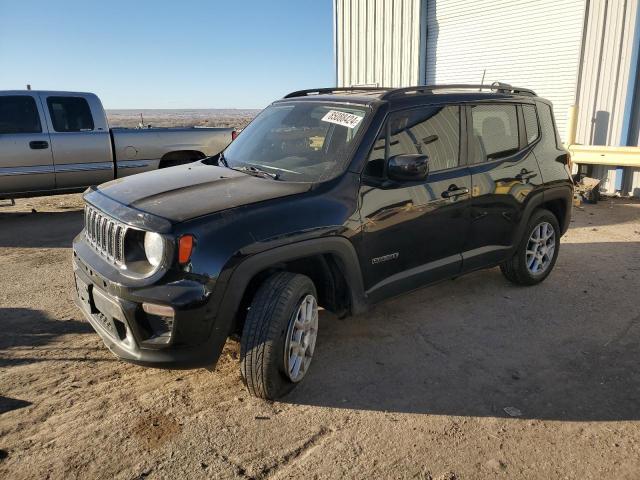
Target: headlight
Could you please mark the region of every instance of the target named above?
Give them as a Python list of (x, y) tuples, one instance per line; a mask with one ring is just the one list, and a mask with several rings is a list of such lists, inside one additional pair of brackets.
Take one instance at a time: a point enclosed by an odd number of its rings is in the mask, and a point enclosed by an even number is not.
[(162, 261), (164, 253), (164, 242), (162, 236), (157, 233), (153, 232), (146, 232), (144, 238), (144, 248), (146, 257), (149, 263), (154, 267), (159, 266)]

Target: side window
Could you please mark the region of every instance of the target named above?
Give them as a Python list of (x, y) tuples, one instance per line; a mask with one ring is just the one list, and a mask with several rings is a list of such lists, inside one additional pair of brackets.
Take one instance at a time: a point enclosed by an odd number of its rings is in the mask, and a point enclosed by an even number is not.
[(33, 133), (41, 133), (42, 131), (39, 115), (35, 101), (33, 97), (22, 95), (14, 96), (0, 96), (0, 134)]
[(47, 97), (47, 103), (53, 125), (53, 129), (57, 132), (71, 132), (90, 131), (94, 129), (94, 123), (88, 103), (84, 98), (78, 97)]
[(530, 144), (534, 142), (539, 136), (539, 130), (537, 118), (536, 110), (535, 106), (531, 105), (522, 105), (525, 127), (527, 138), (527, 143)]
[(546, 148), (555, 149), (561, 148), (561, 142), (555, 126), (552, 109), (549, 105), (538, 103), (539, 108), (538, 110), (540, 117), (541, 132), (542, 136), (541, 142)]
[(473, 162), (477, 163), (506, 157), (518, 151), (519, 147), (517, 112), (516, 106), (511, 104), (497, 104), (493, 105), (476, 105), (471, 107), (472, 127)]
[[(385, 150), (388, 150), (388, 157), (404, 154), (423, 154), (429, 156), (429, 171), (436, 171), (456, 167), (459, 162), (460, 136), (459, 106), (445, 106), (443, 107), (429, 107), (409, 110), (392, 114), (389, 118), (383, 136), (376, 141), (370, 153), (366, 171), (368, 175), (382, 176), (385, 157)], [(390, 136), (387, 142), (386, 133)]]

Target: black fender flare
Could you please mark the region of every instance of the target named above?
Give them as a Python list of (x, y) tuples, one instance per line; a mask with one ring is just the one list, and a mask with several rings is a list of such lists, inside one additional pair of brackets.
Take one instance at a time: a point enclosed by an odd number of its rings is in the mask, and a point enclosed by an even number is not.
[(257, 253), (248, 257), (233, 267), (225, 269), (216, 283), (215, 292), (212, 300), (217, 307), (214, 313), (215, 320), (212, 328), (211, 337), (215, 339), (215, 344), (211, 346), (217, 357), (221, 351), (227, 337), (232, 331), (237, 313), (247, 287), (254, 276), (260, 272), (280, 263), (320, 254), (333, 254), (338, 260), (339, 266), (349, 287), (352, 314), (358, 314), (367, 310), (368, 306), (365, 299), (363, 279), (358, 258), (354, 247), (350, 241), (344, 237), (338, 236), (331, 236), (302, 241), (277, 247)]
[(562, 200), (565, 204), (565, 213), (564, 220), (560, 226), (563, 235), (568, 230), (571, 218), (574, 190), (572, 186), (566, 185), (556, 186), (544, 191), (544, 203), (553, 200)]
[(563, 235), (567, 230), (570, 222), (570, 216), (573, 194), (572, 187), (564, 185), (550, 188), (532, 195), (526, 204), (516, 231), (515, 240), (512, 248), (512, 252), (516, 250), (525, 232), (526, 227), (535, 209), (547, 202), (559, 199), (565, 201), (566, 213), (564, 220), (560, 226)]

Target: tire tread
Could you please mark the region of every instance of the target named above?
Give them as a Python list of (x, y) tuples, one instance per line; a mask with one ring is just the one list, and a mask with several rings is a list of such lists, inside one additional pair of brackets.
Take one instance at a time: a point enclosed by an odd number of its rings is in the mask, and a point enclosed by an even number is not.
[[(506, 279), (515, 284), (528, 286), (537, 284), (543, 281), (550, 274), (554, 267), (560, 248), (559, 237), (560, 239), (560, 230), (558, 220), (552, 212), (543, 208), (539, 208), (533, 212), (514, 255), (499, 266)], [(529, 273), (524, 260), (524, 252), (526, 249), (532, 227), (543, 219), (549, 221), (555, 229), (556, 237), (558, 241), (552, 262), (547, 271), (541, 277), (534, 277)]]
[(281, 360), (281, 354), (278, 341), (282, 336), (288, 325), (291, 303), (297, 292), (303, 289), (311, 289), (315, 295), (315, 289), (310, 279), (305, 276), (284, 271), (275, 273), (266, 279), (258, 289), (252, 301), (246, 318), (241, 340), (241, 374), (244, 382), (250, 394), (259, 398), (274, 399), (290, 390), (294, 385), (279, 372), (278, 365)]

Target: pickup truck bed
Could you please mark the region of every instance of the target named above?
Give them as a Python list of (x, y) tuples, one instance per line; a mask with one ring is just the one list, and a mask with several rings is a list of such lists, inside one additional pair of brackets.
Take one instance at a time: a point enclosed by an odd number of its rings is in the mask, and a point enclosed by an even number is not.
[(73, 192), (117, 178), (150, 170), (178, 165), (218, 154), (230, 143), (235, 132), (234, 128), (160, 128), (138, 129), (109, 128), (103, 107), (98, 97), (91, 93), (38, 91), (0, 91), (0, 198), (13, 198)]

